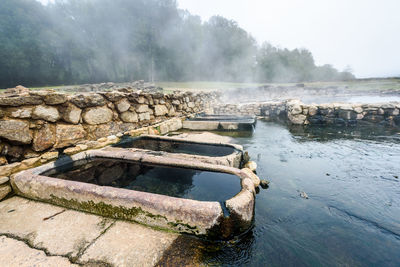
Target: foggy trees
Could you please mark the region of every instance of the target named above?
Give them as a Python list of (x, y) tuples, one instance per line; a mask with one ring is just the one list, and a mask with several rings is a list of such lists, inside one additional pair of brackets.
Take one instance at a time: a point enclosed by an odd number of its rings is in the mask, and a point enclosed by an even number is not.
[(355, 77), (349, 72), (339, 72), (330, 65), (316, 67), (311, 52), (303, 49), (290, 50), (277, 48), (265, 43), (260, 47), (252, 37), (235, 22), (219, 16), (212, 17), (209, 21), (202, 22), (200, 18), (177, 8), (176, 0), (60, 0), (53, 4), (44, 6), (34, 0), (0, 0), (0, 88), (23, 84), (28, 86), (66, 84), (92, 83), (110, 81), (119, 82), (143, 79), (150, 81), (192, 81), (197, 80), (251, 82), (294, 82), (301, 81), (351, 79)]

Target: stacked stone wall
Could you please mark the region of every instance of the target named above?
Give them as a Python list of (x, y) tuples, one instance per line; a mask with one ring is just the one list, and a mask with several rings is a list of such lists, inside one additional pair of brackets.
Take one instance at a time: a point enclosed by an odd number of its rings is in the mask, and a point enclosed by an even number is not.
[(256, 103), (244, 104), (223, 104), (214, 108), (214, 114), (221, 114), (254, 115), (263, 117), (269, 120), (285, 120), (289, 123), (299, 125), (326, 125), (349, 126), (373, 124), (400, 127), (400, 102), (369, 104), (359, 104), (337, 103), (321, 104), (317, 105), (313, 104), (305, 104), (298, 100), (287, 100), (289, 101)]
[[(0, 165), (37, 157), (45, 153), (63, 150), (76, 145), (87, 146), (92, 141), (112, 135), (123, 133), (143, 127), (156, 124), (168, 119), (190, 115), (201, 111), (209, 107), (214, 95), (203, 93), (198, 94), (184, 93), (165, 94), (161, 93), (148, 93), (127, 89), (115, 91), (92, 93), (83, 93), (69, 94), (52, 91), (30, 91), (21, 86), (0, 95)], [(156, 128), (158, 132), (164, 129)]]

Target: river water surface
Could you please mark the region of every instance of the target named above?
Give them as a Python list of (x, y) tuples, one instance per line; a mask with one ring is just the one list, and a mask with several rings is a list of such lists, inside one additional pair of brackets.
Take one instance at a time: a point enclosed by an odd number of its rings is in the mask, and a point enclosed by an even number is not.
[[(235, 142), (243, 145), (258, 165), (257, 172), (261, 179), (268, 179), (271, 183), (269, 189), (263, 190), (257, 195), (254, 228), (248, 233), (235, 242), (230, 242), (211, 249), (207, 245), (202, 248), (202, 263), (212, 265), (239, 266), (329, 266), (335, 265), (362, 266), (400, 266), (400, 136), (397, 130), (373, 132), (369, 129), (344, 129), (314, 128), (310, 130), (292, 129), (273, 123), (259, 122), (253, 136), (235, 137)], [(300, 197), (301, 191), (306, 192), (310, 199)]]

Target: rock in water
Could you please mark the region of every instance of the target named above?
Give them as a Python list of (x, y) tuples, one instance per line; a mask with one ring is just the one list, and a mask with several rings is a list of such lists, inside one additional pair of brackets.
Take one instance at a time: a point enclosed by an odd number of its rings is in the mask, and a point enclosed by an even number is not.
[(263, 189), (267, 189), (269, 186), (269, 184), (270, 182), (266, 180), (262, 180), (260, 181), (260, 185)]
[(302, 198), (309, 199), (308, 194), (307, 196), (307, 192), (306, 194), (303, 190), (301, 193), (300, 191), (300, 195)]

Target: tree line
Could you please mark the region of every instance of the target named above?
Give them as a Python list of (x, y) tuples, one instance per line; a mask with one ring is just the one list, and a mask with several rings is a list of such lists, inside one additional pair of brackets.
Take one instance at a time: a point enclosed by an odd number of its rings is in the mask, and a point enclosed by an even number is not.
[(354, 78), (350, 71), (340, 72), (330, 65), (316, 66), (311, 52), (305, 49), (288, 50), (275, 47), (268, 43), (259, 45), (252, 36), (239, 26), (236, 22), (217, 15), (204, 22), (198, 17), (178, 8), (175, 0), (59, 0), (52, 4), (44, 5), (34, 0), (0, 0), (0, 88), (10, 87), (19, 84), (30, 86), (93, 83), (110, 81), (123, 82), (136, 80), (159, 81), (220, 81), (243, 82), (287, 82), (345, 80)]

